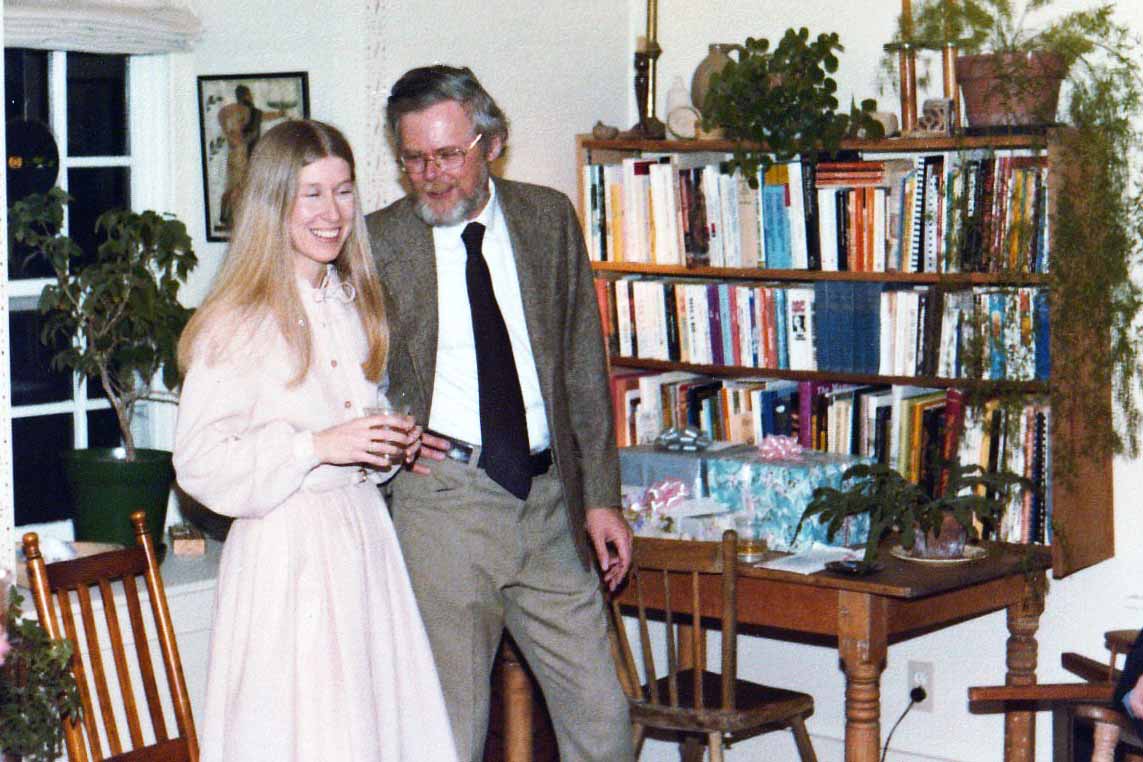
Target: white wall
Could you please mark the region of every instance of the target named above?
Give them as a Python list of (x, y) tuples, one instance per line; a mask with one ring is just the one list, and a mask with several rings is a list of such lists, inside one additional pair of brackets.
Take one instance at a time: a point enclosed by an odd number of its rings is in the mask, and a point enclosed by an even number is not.
[[(222, 244), (205, 244), (195, 81), (196, 75), (301, 70), (309, 71), (312, 115), (342, 126), (359, 152), (359, 164), (375, 174), (362, 179), (370, 203), (388, 202), (399, 196), (396, 173), (377, 128), (385, 89), (405, 68), (437, 61), (471, 66), (514, 121), (506, 175), (553, 185), (571, 194), (575, 187), (573, 135), (587, 131), (597, 119), (624, 127), (635, 121), (630, 61), (635, 35), (643, 33), (645, 0), (537, 3), (520, 0), (493, 0), (475, 5), (456, 1), (341, 0), (316, 4), (303, 0), (196, 0), (206, 35), (195, 51), (174, 60), (176, 211), (190, 226), (203, 262), (188, 294), (197, 303), (223, 252)], [(875, 81), (880, 47), (890, 36), (898, 3), (887, 0), (804, 0), (795, 4), (770, 0), (660, 0), (659, 116), (673, 76), (680, 75), (687, 83), (710, 42), (741, 42), (748, 34), (777, 40), (788, 26), (808, 26), (811, 32), (838, 31), (846, 48), (838, 75), (841, 103), (876, 95)], [(906, 703), (905, 660), (920, 659), (935, 663), (935, 712), (911, 714), (897, 731), (889, 759), (991, 760), (1001, 756), (1003, 720), (997, 715), (971, 716), (965, 709), (965, 687), (1003, 679), (1007, 632), (1003, 615), (997, 614), (891, 647), (883, 683), (883, 729), (885, 733)], [(1116, 469), (1118, 555), (1112, 561), (1052, 584), (1040, 632), (1041, 679), (1063, 679), (1056, 654), (1065, 649), (1101, 656), (1103, 630), (1143, 624), (1143, 593), (1138, 582), (1143, 553), (1135, 539), (1143, 535), (1143, 519), (1132, 498), (1143, 486), (1140, 462), (1119, 462)], [(841, 759), (843, 683), (834, 650), (744, 638), (740, 659), (745, 676), (798, 687), (816, 696), (817, 710), (809, 725), (822, 760)], [(727, 759), (794, 759), (793, 745), (783, 733), (736, 745)], [(1040, 716), (1037, 760), (1049, 760), (1048, 716)], [(1143, 6), (1121, 2), (1123, 18), (1143, 32)], [(675, 759), (669, 747), (649, 742), (643, 760)], [(881, 108), (894, 111), (895, 98), (882, 95)], [(1074, 0), (1061, 0), (1060, 7), (1080, 7)]]
[(539, 4), (525, 0), (490, 0), (476, 5), (452, 1), (344, 0), (316, 3), (305, 0), (195, 0), (195, 8), (205, 27), (204, 38), (192, 53), (176, 57), (176, 139), (178, 212), (190, 225), (202, 263), (188, 289), (188, 301), (199, 302), (223, 254), (223, 244), (205, 242), (195, 79), (196, 75), (308, 70), (312, 116), (335, 123), (344, 130), (355, 148), (366, 206), (371, 209), (403, 195), (381, 126), (385, 95), (398, 76), (411, 67), (436, 63), (470, 66), (509, 116), (511, 129), (505, 174), (516, 179), (552, 185), (571, 195), (576, 191), (573, 135), (588, 131), (598, 118), (614, 124), (626, 119), (628, 89), (626, 34), (628, 11), (625, 4), (598, 0)]

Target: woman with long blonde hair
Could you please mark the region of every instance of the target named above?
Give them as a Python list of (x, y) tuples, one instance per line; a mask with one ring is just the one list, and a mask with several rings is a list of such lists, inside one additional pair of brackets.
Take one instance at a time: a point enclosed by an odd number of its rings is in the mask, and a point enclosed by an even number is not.
[(213, 512), (234, 517), (223, 551), (218, 581), (205, 712), (201, 725), (201, 762), (446, 761), (456, 758), (436, 669), (384, 501), (376, 485), (416, 458), (422, 433), (408, 416), (375, 413), (389, 343), (384, 297), (372, 263), (357, 193), (352, 150), (337, 128), (317, 121), (291, 121), (267, 131), (253, 153), (237, 197), (235, 223), (227, 255), (210, 292), (180, 340), (179, 359), (184, 374), (174, 458), (179, 485)]

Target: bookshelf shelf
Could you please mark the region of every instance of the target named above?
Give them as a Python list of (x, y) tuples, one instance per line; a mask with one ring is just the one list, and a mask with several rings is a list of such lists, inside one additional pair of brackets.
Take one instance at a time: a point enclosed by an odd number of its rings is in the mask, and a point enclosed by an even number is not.
[(937, 389), (957, 388), (967, 390), (984, 390), (1001, 394), (1043, 394), (1048, 392), (1048, 383), (1041, 381), (997, 381), (945, 378), (926, 376), (891, 376), (824, 371), (803, 371), (721, 365), (705, 365), (619, 356), (610, 356), (611, 367), (625, 367), (652, 370), (682, 370), (701, 374), (731, 378), (786, 379), (796, 381), (813, 381), (863, 384), (904, 385)]
[[(890, 138), (878, 140), (844, 140), (841, 145), (842, 150), (877, 153), (948, 151), (979, 149), (1030, 149), (1043, 148), (1049, 139), (1047, 131), (1039, 133), (986, 136), (969, 136)], [(739, 144), (736, 140), (694, 140), (686, 141), (625, 139), (601, 140), (585, 135), (579, 138), (580, 147), (587, 150), (625, 151), (645, 153), (683, 153), (706, 152), (732, 153)], [(743, 143), (746, 148), (759, 148), (759, 144)]]
[(940, 283), (956, 286), (1022, 286), (1045, 285), (1049, 281), (1046, 275), (1031, 273), (959, 273), (945, 274), (937, 273), (861, 272), (832, 272), (754, 268), (690, 267), (622, 262), (592, 262), (592, 268), (597, 272), (656, 275), (667, 277), (694, 277), (735, 280), (875, 282), (913, 284), (933, 284)]
[[(764, 235), (770, 232), (761, 228), (765, 198), (752, 201), (759, 220), (756, 237), (749, 244), (758, 246), (759, 256), (749, 261), (743, 253), (755, 250), (746, 246), (744, 231), (742, 244), (734, 258), (728, 252), (725, 260), (713, 259), (717, 263), (725, 261), (736, 265), (774, 261), (780, 268), (748, 267), (748, 266), (684, 266), (680, 264), (657, 264), (640, 261), (606, 261), (607, 257), (599, 257), (590, 264), (602, 285), (601, 308), (610, 310), (614, 318), (616, 295), (607, 291), (610, 287), (614, 292), (618, 287), (612, 281), (630, 281), (627, 299), (630, 308), (630, 331), (637, 333), (641, 341), (644, 334), (635, 331), (638, 314), (636, 283), (663, 282), (664, 296), (656, 302), (640, 301), (645, 317), (648, 310), (663, 309), (668, 323), (677, 318), (677, 324), (664, 332), (657, 327), (648, 333), (651, 337), (646, 353), (631, 334), (623, 345), (625, 327), (604, 320), (606, 332), (610, 326), (613, 343), (616, 331), (620, 342), (610, 344), (610, 364), (617, 372), (612, 391), (617, 400), (631, 386), (615, 386), (616, 382), (641, 385), (642, 381), (637, 377), (651, 373), (678, 371), (727, 381), (727, 386), (739, 389), (765, 384), (765, 388), (791, 386), (794, 381), (800, 387), (818, 387), (830, 384), (891, 388), (894, 396), (912, 393), (902, 387), (919, 387), (914, 391), (928, 390), (931, 398), (947, 391), (949, 400), (957, 396), (953, 389), (980, 399), (981, 395), (1010, 398), (1026, 397), (1029, 406), (1019, 415), (1027, 415), (1030, 410), (1033, 417), (1042, 417), (1033, 425), (1025, 424), (1040, 446), (1035, 456), (1025, 456), (1032, 468), (1042, 468), (1053, 478), (1044, 480), (1046, 492), (1039, 498), (1052, 506), (1048, 523), (1054, 576), (1061, 577), (1114, 556), (1112, 465), (1110, 456), (1087, 457), (1072, 465), (1073, 474), (1060, 479), (1050, 462), (1055, 452), (1078, 452), (1074, 443), (1081, 441), (1085, 429), (1085, 420), (1064, 419), (1045, 413), (1044, 402), (1049, 395), (1067, 394), (1075, 386), (1075, 379), (1085, 372), (1084, 357), (1065, 357), (1055, 343), (1048, 341), (1048, 332), (1040, 336), (1039, 327), (1050, 323), (1054, 326), (1061, 320), (1083, 320), (1083, 316), (1051, 314), (1051, 289), (1061, 287), (1048, 272), (1024, 272), (1023, 270), (1046, 270), (1051, 246), (1052, 215), (1054, 214), (1050, 175), (1083, 171), (1072, 163), (1072, 157), (1064, 156), (1054, 138), (1058, 135), (1053, 128), (1032, 134), (881, 139), (874, 141), (844, 140), (842, 148), (851, 153), (843, 161), (870, 162), (887, 166), (904, 164), (899, 159), (915, 163), (917, 173), (921, 173), (924, 162), (924, 178), (928, 182), (928, 154), (945, 154), (946, 161), (937, 172), (949, 170), (951, 166), (963, 171), (961, 162), (999, 161), (1010, 156), (1011, 167), (1027, 173), (1020, 179), (1030, 204), (1025, 208), (1025, 216), (1005, 227), (1009, 223), (1001, 216), (981, 224), (1001, 225), (1004, 231), (999, 238), (976, 238), (974, 246), (944, 249), (964, 257), (963, 268), (954, 263), (949, 269), (974, 269), (988, 272), (942, 272), (945, 260), (934, 260), (941, 264), (918, 266), (914, 249), (914, 260), (906, 262), (899, 253), (907, 250), (900, 244), (897, 259), (860, 258), (858, 267), (815, 269), (825, 266), (824, 246), (818, 258), (792, 262), (798, 269), (787, 269), (791, 260), (769, 260), (769, 242)], [(990, 327), (982, 336), (996, 344), (996, 304), (989, 301), (996, 293), (1008, 293), (1009, 304), (1034, 299), (1042, 304), (1042, 313), (1034, 313), (1031, 318), (1037, 348), (1051, 343), (1050, 379), (1036, 357), (1035, 373), (1028, 373), (1027, 355), (1015, 358), (1017, 363), (1025, 363), (1013, 372), (1013, 366), (1004, 367), (1011, 381), (944, 377), (960, 372), (958, 359), (955, 371), (941, 359), (933, 361), (932, 346), (936, 346), (943, 359), (944, 346), (940, 338), (927, 346), (927, 362), (922, 364), (922, 344), (929, 339), (917, 340), (915, 365), (910, 361), (903, 366), (895, 363), (886, 364), (884, 354), (873, 358), (861, 357), (859, 347), (869, 346), (861, 343), (861, 337), (877, 336), (876, 330), (870, 335), (867, 326), (858, 325), (867, 315), (876, 318), (876, 301), (862, 302), (862, 295), (872, 291), (894, 292), (898, 300), (907, 292), (928, 293), (938, 306), (932, 309), (935, 316), (942, 316), (942, 299), (946, 305), (951, 292), (970, 292), (980, 300), (976, 304), (977, 316), (985, 316), (981, 324)], [(696, 174), (689, 179), (682, 177), (682, 169), (700, 173), (701, 168), (721, 161), (720, 155), (730, 155), (738, 145), (733, 140), (694, 140), (694, 141), (598, 140), (590, 136), (577, 136), (576, 149), (577, 166), (580, 168), (578, 200), (582, 221), (590, 220), (590, 209), (596, 209), (596, 222), (603, 204), (594, 207), (594, 199), (603, 198), (607, 204), (612, 204), (609, 185), (601, 197), (584, 193), (587, 182), (598, 183), (602, 170), (593, 175), (583, 169), (589, 164), (613, 165), (644, 158), (656, 164), (669, 163), (680, 168), (674, 193), (687, 200), (697, 193), (705, 193), (705, 177), (702, 179), (703, 191), (696, 190), (700, 181)], [(823, 356), (820, 343), (809, 350), (816, 355), (816, 363), (803, 363), (804, 355), (799, 356), (799, 362), (793, 362), (792, 350), (788, 359), (784, 355), (781, 363), (772, 361), (775, 354), (772, 340), (767, 338), (775, 330), (774, 315), (764, 319), (761, 312), (753, 312), (758, 303), (765, 306), (759, 309), (773, 309), (771, 292), (785, 291), (782, 302), (798, 291), (814, 291), (814, 299), (810, 300), (810, 315), (822, 308), (821, 300), (827, 307), (823, 325), (833, 326), (833, 330), (819, 326), (815, 330), (825, 331), (825, 343), (833, 354)], [(791, 179), (788, 181), (787, 194), (801, 186), (803, 194), (846, 187), (876, 187), (883, 182), (887, 184), (889, 175), (868, 185), (858, 181), (846, 182), (859, 176), (856, 167), (836, 168), (834, 181), (818, 183), (812, 179), (803, 185)], [(699, 363), (666, 360), (663, 357), (676, 357), (686, 361), (697, 356), (684, 349), (683, 331), (687, 331), (691, 341), (710, 342), (710, 351), (698, 354)], [(674, 216), (657, 213), (653, 205), (647, 223), (654, 240), (672, 242), (674, 235), (650, 227)], [(818, 366), (851, 368), (854, 370), (892, 370), (894, 373), (844, 372), (831, 370), (791, 370), (777, 367), (783, 363), (796, 367)], [(724, 290), (737, 291), (739, 303), (749, 299), (747, 310), (734, 313), (735, 306), (726, 311), (726, 302), (734, 297), (723, 297)], [(715, 346), (716, 324), (731, 325), (734, 337), (745, 337), (741, 341), (723, 335), (721, 351)], [(1028, 236), (1027, 229), (1035, 230), (1035, 242), (1025, 237), (1021, 243), (1027, 253), (1010, 260), (1010, 252), (1018, 250), (1010, 236)], [(889, 230), (888, 209), (903, 198), (908, 199), (907, 194), (895, 198), (886, 197), (884, 227), (873, 226), (875, 236)], [(709, 308), (711, 330), (694, 332), (695, 315), (708, 314), (701, 311)], [(693, 224), (684, 201), (675, 201), (680, 226)], [(890, 340), (899, 350), (900, 333), (894, 334), (896, 323), (885, 323), (883, 314), (879, 322), (880, 329), (896, 336)], [(1093, 408), (1110, 409), (1110, 380), (1105, 385), (1106, 400), (1093, 400)], [(925, 207), (923, 213), (913, 212), (914, 231), (920, 218), (927, 225), (930, 219), (930, 208)], [(698, 284), (720, 292), (716, 295), (707, 290), (707, 300), (692, 291)], [(713, 356), (717, 363), (721, 358), (735, 358), (744, 364), (707, 364)], [(737, 228), (728, 226), (731, 218), (721, 218), (724, 230), (736, 231), (729, 234), (736, 241)], [(932, 323), (918, 320), (918, 332), (933, 329)], [(1023, 332), (1027, 313), (1020, 312), (1016, 323)], [(864, 250), (858, 237), (859, 254), (869, 257), (867, 237)], [(810, 224), (806, 230), (818, 229), (824, 236), (827, 227)], [(614, 232), (620, 239), (629, 228), (618, 227)], [(671, 262), (683, 262), (683, 255), (663, 258)], [(615, 410), (618, 417), (629, 405), (620, 403)], [(1002, 342), (1010, 342), (1013, 334), (1001, 332)], [(606, 236), (600, 233), (589, 245), (597, 245)], [(738, 333), (743, 319), (750, 328)], [(617, 249), (620, 257), (625, 244), (621, 239)], [(979, 186), (991, 191), (992, 177), (987, 178), (989, 185)], [(645, 286), (641, 288), (644, 300), (650, 294)], [(679, 246), (666, 248), (686, 249), (681, 236)], [(759, 347), (766, 344), (766, 362)], [(838, 348), (852, 346), (851, 355)], [(919, 269), (921, 272), (898, 272), (897, 270)], [(888, 346), (882, 333), (882, 352)], [(839, 328), (843, 331), (839, 339), (833, 331)], [(944, 324), (939, 325), (939, 338), (945, 330)], [(951, 178), (946, 181), (950, 189), (955, 187)], [(836, 210), (842, 210), (842, 200), (837, 201)], [(914, 340), (906, 334), (906, 347)], [(952, 204), (946, 211), (953, 220)], [(772, 367), (753, 367), (753, 364), (765, 364)], [(868, 206), (869, 200), (854, 202)], [(916, 232), (910, 240), (916, 246)], [(958, 333), (956, 347), (962, 347)], [(815, 333), (816, 340), (823, 338), (823, 334)], [(698, 206), (704, 215), (709, 209)], [(787, 195), (787, 208), (793, 209)], [(633, 259), (647, 259), (645, 256), (633, 256)], [(840, 350), (842, 361), (835, 361)], [(1008, 355), (1007, 362), (1013, 362), (1013, 355)], [(662, 198), (649, 196), (653, 202)], [(843, 230), (839, 219), (838, 233)], [(715, 173), (726, 171), (716, 167)], [(779, 347), (779, 355), (787, 350)], [(792, 321), (793, 312), (786, 313)], [(913, 208), (923, 208), (919, 202)], [(905, 239), (898, 235), (897, 243)], [(940, 375), (932, 375), (939, 368)], [(660, 388), (650, 384), (649, 389)], [(771, 184), (769, 175), (765, 182)]]

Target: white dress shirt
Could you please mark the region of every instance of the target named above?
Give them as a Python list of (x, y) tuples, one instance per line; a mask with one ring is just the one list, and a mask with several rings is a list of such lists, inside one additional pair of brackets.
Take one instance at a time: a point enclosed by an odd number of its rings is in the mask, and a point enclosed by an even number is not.
[(468, 223), (474, 221), (485, 225), (482, 251), (489, 269), (495, 297), (508, 331), (524, 403), (531, 452), (537, 452), (549, 447), (550, 439), (545, 408), (526, 323), (522, 298), (509, 232), (496, 196), (495, 185), (489, 180), (490, 198), (478, 217), (455, 225), (433, 227), (437, 279), (438, 305), (438, 336), (433, 395), (428, 427), (446, 436), (474, 444), (481, 444), (477, 363), (466, 277), (467, 254), (461, 235)]

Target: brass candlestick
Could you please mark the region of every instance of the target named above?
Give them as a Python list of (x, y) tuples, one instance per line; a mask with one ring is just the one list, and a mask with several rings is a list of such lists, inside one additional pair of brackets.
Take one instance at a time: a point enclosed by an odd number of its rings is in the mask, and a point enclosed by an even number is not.
[[(656, 78), (657, 60), (662, 50), (656, 42), (649, 42), (646, 53), (636, 54), (636, 97), (640, 104), (640, 119), (635, 129), (639, 130), (643, 137), (647, 139), (664, 139), (666, 132), (664, 123), (656, 117)], [(642, 94), (640, 90), (639, 59), (641, 55), (643, 59)]]
[(656, 79), (657, 60), (662, 51), (657, 41), (657, 26), (658, 0), (647, 0), (647, 25), (645, 41), (641, 37), (639, 48), (634, 55), (635, 71), (634, 85), (639, 121), (623, 136), (645, 139), (666, 139), (665, 124), (656, 117)]
[(955, 132), (960, 130), (960, 99), (955, 66), (958, 51), (956, 45), (950, 42), (946, 44), (942, 52), (942, 67), (944, 94), (951, 102), (950, 127)]
[(901, 117), (901, 134), (907, 134), (917, 128), (916, 58), (916, 52), (912, 43), (913, 33), (913, 22), (911, 8), (911, 0), (901, 0), (901, 31), (903, 39), (897, 50), (898, 56)]

